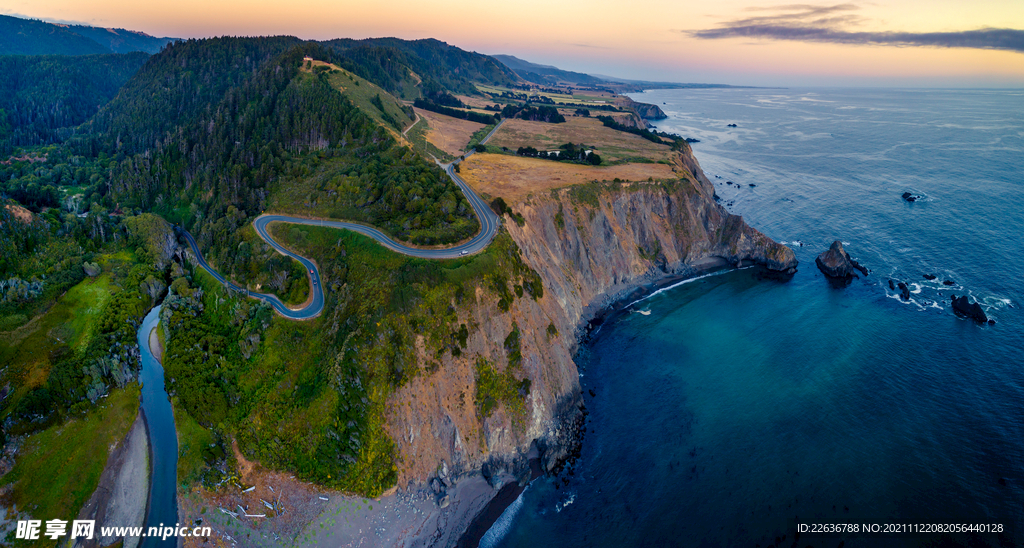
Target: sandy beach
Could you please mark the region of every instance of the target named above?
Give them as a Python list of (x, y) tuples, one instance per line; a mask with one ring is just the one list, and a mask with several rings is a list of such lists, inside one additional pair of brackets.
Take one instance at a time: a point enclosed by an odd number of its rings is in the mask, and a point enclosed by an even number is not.
[(148, 342), (149, 340), (149, 346), (152, 353), (156, 360), (162, 364), (162, 355), (163, 349), (158, 334), (157, 329), (159, 329), (159, 324), (150, 331)]

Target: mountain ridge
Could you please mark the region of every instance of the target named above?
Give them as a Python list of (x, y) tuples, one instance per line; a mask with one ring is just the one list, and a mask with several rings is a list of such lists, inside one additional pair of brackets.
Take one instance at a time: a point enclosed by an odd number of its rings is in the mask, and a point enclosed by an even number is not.
[(180, 39), (168, 37), (155, 37), (143, 32), (117, 28), (109, 28), (53, 23), (38, 19), (23, 18), (0, 14), (0, 55), (79, 55), (121, 53), (140, 51), (151, 54), (159, 52), (165, 45)]

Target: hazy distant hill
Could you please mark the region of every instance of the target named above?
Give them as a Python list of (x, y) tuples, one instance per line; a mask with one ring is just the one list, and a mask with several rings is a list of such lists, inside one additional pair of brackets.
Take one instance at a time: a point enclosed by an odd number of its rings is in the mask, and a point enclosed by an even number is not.
[(518, 58), (514, 56), (498, 54), (491, 56), (507, 66), (523, 78), (538, 84), (545, 84), (566, 83), (596, 85), (604, 83), (603, 79), (587, 74), (563, 70), (553, 66), (536, 64)]
[(139, 51), (150, 53), (157, 53), (167, 44), (178, 39), (165, 37), (161, 38), (155, 37), (142, 32), (116, 28), (105, 28), (76, 25), (72, 25), (67, 28), (80, 35), (93, 40), (101, 45), (106, 47), (115, 53), (125, 53)]
[(417, 98), (420, 94), (427, 95), (443, 90), (459, 93), (476, 93), (472, 81), (493, 85), (508, 85), (520, 79), (514, 72), (491, 57), (486, 55), (466, 51), (435, 39), (405, 40), (394, 38), (379, 38), (362, 40), (338, 39), (323, 43), (343, 56), (342, 66), (370, 80), (391, 93), (409, 100)]
[(654, 88), (673, 88), (678, 89), (685, 88), (704, 89), (748, 87), (719, 84), (695, 83), (683, 83), (625, 79), (601, 74), (587, 74), (563, 70), (553, 66), (536, 64), (510, 55), (497, 54), (491, 56), (513, 70), (523, 79), (539, 84), (556, 84), (561, 83), (603, 86), (621, 93)]
[(0, 55), (84, 55), (106, 53), (124, 53), (136, 51), (156, 53), (166, 44), (175, 40), (174, 38), (156, 38), (141, 32), (118, 29), (109, 29), (78, 25), (64, 25), (0, 15)]

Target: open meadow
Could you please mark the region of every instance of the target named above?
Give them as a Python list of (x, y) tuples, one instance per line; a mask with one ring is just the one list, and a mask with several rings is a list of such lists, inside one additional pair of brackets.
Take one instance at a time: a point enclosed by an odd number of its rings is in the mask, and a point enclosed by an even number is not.
[(669, 164), (626, 164), (600, 167), (541, 159), (487, 153), (471, 155), (461, 166), (461, 176), (475, 191), (496, 197), (500, 196), (510, 203), (524, 199), (531, 193), (543, 192), (558, 188), (595, 181), (646, 181), (650, 178), (657, 180), (678, 178)]
[(487, 144), (505, 148), (514, 151), (521, 147), (533, 147), (539, 150), (553, 150), (566, 143), (585, 144), (589, 147), (593, 147), (605, 162), (650, 162), (669, 161), (673, 153), (668, 145), (657, 144), (636, 135), (607, 128), (598, 119), (583, 117), (567, 117), (565, 123), (554, 124), (515, 119), (507, 120)]
[(479, 123), (463, 120), (417, 108), (415, 112), (428, 123), (429, 128), (426, 132), (426, 141), (448, 154), (455, 156), (461, 155), (474, 133), (485, 126)]

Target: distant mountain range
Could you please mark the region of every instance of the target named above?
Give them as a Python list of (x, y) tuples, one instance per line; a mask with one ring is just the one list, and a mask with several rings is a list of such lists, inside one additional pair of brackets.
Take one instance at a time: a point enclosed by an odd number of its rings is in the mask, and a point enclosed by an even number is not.
[(533, 63), (510, 55), (496, 54), (491, 56), (505, 65), (525, 80), (538, 84), (610, 85), (614, 87), (640, 88), (743, 88), (748, 86), (734, 86), (722, 84), (688, 83), (663, 82), (640, 80), (633, 80), (604, 75), (582, 73), (564, 70), (553, 66)]
[(123, 29), (104, 28), (81, 25), (67, 25), (0, 15), (0, 55), (77, 55), (125, 53), (140, 51), (152, 54), (160, 51), (165, 45), (179, 39), (166, 37), (160, 38), (151, 36), (142, 32)]

